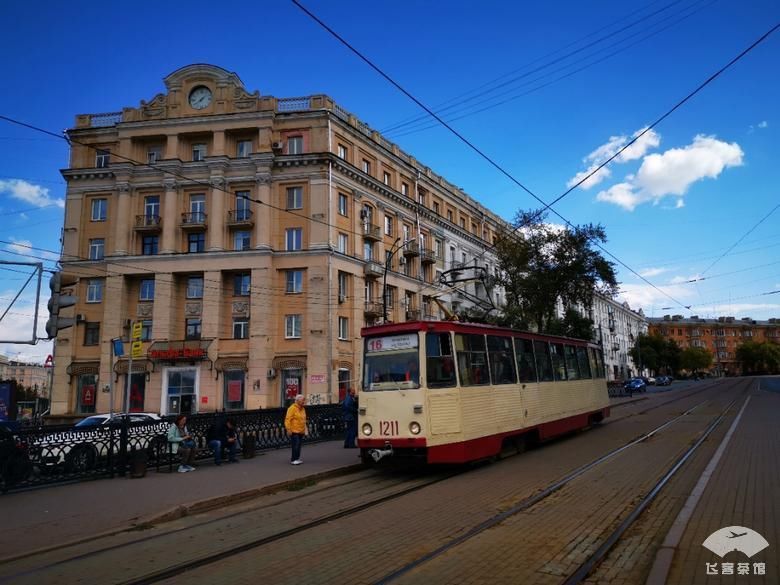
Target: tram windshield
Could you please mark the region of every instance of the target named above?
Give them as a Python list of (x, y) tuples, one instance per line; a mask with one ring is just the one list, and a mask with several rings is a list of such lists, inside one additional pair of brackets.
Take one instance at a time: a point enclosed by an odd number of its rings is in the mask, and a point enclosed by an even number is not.
[(420, 387), (419, 357), (419, 341), (417, 332), (406, 334), (368, 338), (365, 342), (365, 349), (363, 390), (370, 391), (413, 389)]

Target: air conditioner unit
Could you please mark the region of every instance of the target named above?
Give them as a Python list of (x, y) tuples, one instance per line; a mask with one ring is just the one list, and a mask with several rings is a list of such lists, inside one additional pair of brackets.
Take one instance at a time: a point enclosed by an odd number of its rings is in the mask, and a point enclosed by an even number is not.
[(281, 141), (276, 141), (272, 142), (272, 149), (275, 150), (282, 150), (283, 148), (283, 142)]
[(76, 319), (76, 323), (83, 323), (87, 321), (87, 318), (85, 314), (76, 314), (75, 319)]
[(276, 377), (276, 370), (273, 368), (269, 368), (267, 371), (267, 378), (271, 379)]

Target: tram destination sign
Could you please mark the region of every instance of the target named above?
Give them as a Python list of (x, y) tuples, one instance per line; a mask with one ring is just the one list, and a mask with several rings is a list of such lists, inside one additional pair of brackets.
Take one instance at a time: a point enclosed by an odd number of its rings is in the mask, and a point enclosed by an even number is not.
[(374, 353), (410, 349), (416, 349), (418, 346), (418, 336), (415, 332), (408, 334), (371, 338), (366, 341), (366, 353)]

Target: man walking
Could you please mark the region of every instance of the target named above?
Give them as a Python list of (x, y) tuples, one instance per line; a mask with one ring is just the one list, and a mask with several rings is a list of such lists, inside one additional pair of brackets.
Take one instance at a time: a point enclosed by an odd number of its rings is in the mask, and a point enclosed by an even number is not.
[(291, 462), (292, 465), (298, 465), (302, 464), (301, 455), (301, 450), (303, 438), (307, 432), (306, 425), (306, 412), (304, 407), (305, 397), (299, 394), (295, 397), (295, 402), (288, 408), (284, 422), (285, 428), (290, 436), (292, 449)]
[(356, 448), (357, 424), (358, 405), (356, 399), (356, 391), (351, 387), (342, 404), (342, 408), (346, 431), (344, 448)]

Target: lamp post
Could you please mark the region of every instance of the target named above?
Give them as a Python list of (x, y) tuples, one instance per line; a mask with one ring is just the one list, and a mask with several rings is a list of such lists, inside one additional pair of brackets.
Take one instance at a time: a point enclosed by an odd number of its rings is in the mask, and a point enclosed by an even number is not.
[(392, 245), (389, 254), (386, 254), (384, 266), (382, 295), (383, 299), (383, 322), (387, 322), (387, 275), (393, 256), (408, 243), (415, 240), (411, 238), (399, 244), (401, 240), (401, 235), (395, 239)]

